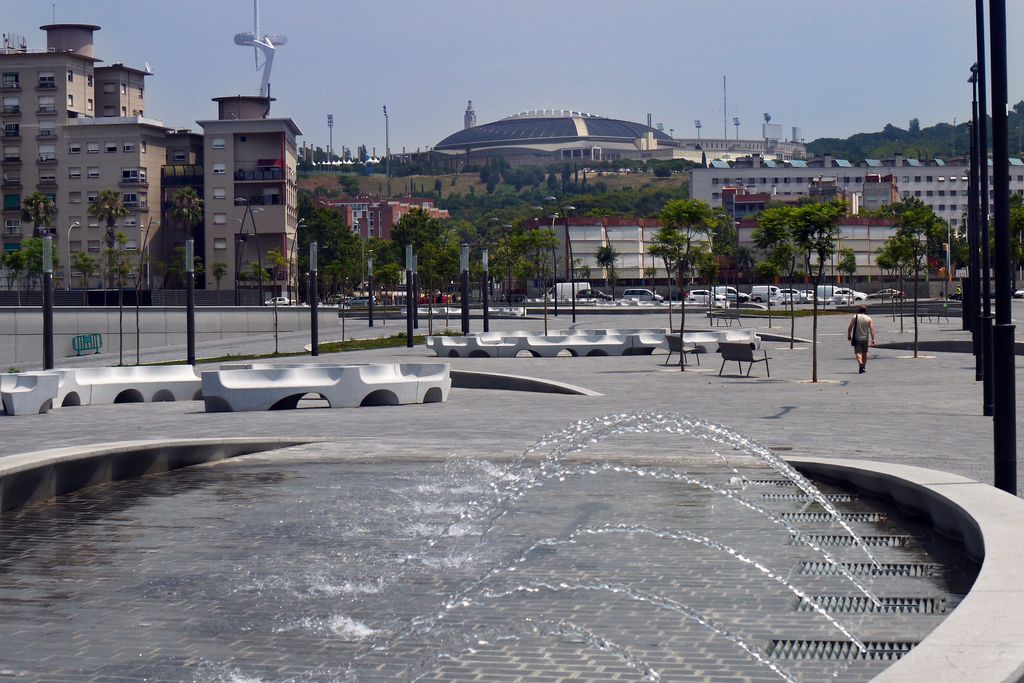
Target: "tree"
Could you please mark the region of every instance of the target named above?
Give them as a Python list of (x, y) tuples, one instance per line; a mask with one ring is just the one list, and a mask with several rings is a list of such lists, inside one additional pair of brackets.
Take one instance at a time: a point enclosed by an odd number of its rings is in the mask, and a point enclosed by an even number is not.
[[(651, 254), (663, 260), (668, 274), (675, 273), (678, 288), (681, 298), (681, 308), (680, 337), (685, 331), (685, 277), (692, 269), (695, 256), (705, 249), (705, 245), (710, 236), (712, 213), (711, 208), (701, 200), (682, 199), (668, 202), (658, 215), (663, 227), (655, 234), (654, 244), (648, 249)], [(685, 371), (685, 354), (680, 353), (680, 370)], [(669, 312), (671, 329), (671, 295)]]
[(611, 244), (598, 246), (595, 255), (598, 266), (604, 269), (606, 286), (610, 286), (612, 295), (614, 300), (615, 295), (616, 269), (616, 264), (620, 255)]
[(212, 266), (211, 273), (215, 280), (217, 292), (220, 292), (222, 278), (226, 275), (228, 268), (227, 263), (220, 261), (216, 261)]
[(843, 248), (838, 251), (839, 259), (836, 265), (836, 270), (840, 273), (847, 276), (848, 281), (852, 279), (856, 273), (858, 267), (857, 264), (855, 251), (851, 248)]
[(16, 251), (7, 252), (3, 257), (3, 264), (14, 283), (16, 291), (17, 305), (21, 306), (20, 294), (21, 290), (20, 280), (26, 269), (26, 253), (20, 249)]
[(40, 228), (51, 226), (52, 220), (56, 212), (55, 200), (50, 196), (36, 190), (22, 201), (22, 215), (24, 219), (32, 220), (34, 228), (34, 235), (40, 235)]
[(117, 220), (129, 214), (128, 210), (124, 205), (120, 193), (115, 190), (101, 190), (88, 209), (88, 214), (104, 222), (106, 226), (105, 241), (107, 249), (114, 249), (116, 238), (114, 228)]
[(549, 268), (551, 251), (558, 246), (559, 242), (553, 232), (548, 229), (534, 229), (520, 236), (523, 251), (526, 257), (522, 264), (526, 267), (524, 274), (528, 277), (533, 277), (539, 280), (544, 291), (544, 334), (548, 335), (548, 289), (546, 282), (550, 272)]
[(914, 277), (913, 291), (914, 339), (914, 358), (918, 357), (919, 332), (917, 311), (918, 303), (918, 283), (921, 270), (926, 267), (926, 259), (929, 241), (945, 233), (945, 224), (936, 216), (931, 208), (918, 199), (911, 197), (902, 201), (902, 210), (898, 210), (898, 224), (897, 233), (895, 237), (897, 248)]
[(793, 228), (794, 243), (801, 251), (806, 269), (813, 277), (815, 294), (812, 311), (812, 382), (817, 382), (817, 340), (818, 318), (818, 292), (823, 279), (825, 265), (829, 260), (835, 249), (835, 237), (838, 232), (838, 222), (846, 213), (845, 202), (838, 200), (830, 203), (811, 203), (800, 206), (796, 210)]
[[(272, 301), (273, 315), (274, 353), (275, 357), (279, 352), (279, 325), (277, 295), (276, 294), (271, 297)], [(270, 249), (267, 253), (268, 264), (275, 269), (280, 269), (287, 268), (287, 261), (278, 249)]]
[(83, 304), (88, 305), (88, 298), (89, 280), (99, 270), (99, 262), (87, 252), (78, 252), (72, 260), (73, 269), (80, 273), (81, 283), (83, 290)]
[(115, 234), (114, 246), (107, 247), (104, 252), (104, 259), (106, 263), (106, 270), (109, 275), (110, 280), (109, 284), (115, 286), (118, 291), (118, 327), (119, 365), (123, 365), (123, 296), (125, 281), (131, 272), (131, 268), (124, 247), (127, 241), (126, 237), (122, 231)]
[(193, 187), (188, 186), (178, 189), (173, 195), (171, 202), (171, 216), (184, 224), (186, 240), (193, 237), (192, 228), (203, 220), (203, 201)]
[[(43, 265), (43, 251), (44, 239), (39, 237), (24, 238), (20, 245), (20, 252), (24, 254), (24, 262), (27, 282), (30, 290), (36, 282), (42, 287)], [(60, 267), (59, 254), (55, 251), (51, 253), (54, 270)]]

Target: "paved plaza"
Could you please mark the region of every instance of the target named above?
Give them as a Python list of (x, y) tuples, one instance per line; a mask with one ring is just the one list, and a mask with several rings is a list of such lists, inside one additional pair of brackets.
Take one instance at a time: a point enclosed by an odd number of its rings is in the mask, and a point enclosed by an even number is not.
[[(981, 415), (981, 384), (974, 381), (973, 356), (932, 352), (914, 360), (906, 350), (872, 349), (867, 373), (859, 375), (846, 336), (846, 315), (819, 318), (819, 383), (811, 383), (811, 345), (767, 341), (771, 378), (759, 363), (748, 378), (737, 375), (734, 363), (719, 377), (718, 354), (708, 353), (681, 373), (675, 364), (664, 366), (665, 355), (579, 358), (442, 359), (420, 346), (322, 355), (319, 362), (449, 361), (453, 368), (552, 379), (598, 392), (588, 396), (454, 388), (446, 403), (354, 409), (304, 409), (255, 413), (205, 413), (202, 402), (96, 405), (16, 418), (0, 417), (4, 455), (63, 446), (146, 439), (249, 437), (323, 438), (337, 443), (318, 468), (347, 459), (392, 475), (388, 462), (451, 462), (450, 455), (511, 461), (543, 435), (577, 421), (613, 413), (648, 411), (692, 415), (726, 426), (785, 455), (851, 458), (936, 468), (987, 482), (992, 481), (991, 420)], [(358, 622), (341, 622), (322, 611), (290, 621), (267, 617), (296, 611), (281, 600), (338, 602), (297, 559), (309, 551), (337, 562), (340, 555), (314, 538), (328, 530), (357, 568), (365, 560), (359, 538), (346, 541), (349, 523), (388, 544), (394, 532), (360, 516), (360, 496), (372, 497), (374, 483), (345, 492), (340, 510), (316, 497), (324, 492), (296, 489), (291, 500), (279, 489), (283, 480), (318, 479), (310, 470), (281, 468), (249, 455), (247, 464), (213, 466), (214, 475), (188, 474), (125, 485), (127, 507), (136, 499), (154, 502), (132, 513), (100, 494), (86, 495), (81, 507), (53, 510), (53, 520), (80, 534), (36, 522), (23, 541), (9, 519), (0, 528), (0, 546), (40, 566), (21, 577), (14, 571), (25, 619), (13, 626), (12, 639), (39, 644), (31, 656), (0, 656), (0, 676), (36, 681), (175, 679), (175, 671), (189, 670), (195, 681), (340, 680), (335, 672), (301, 660), (333, 662), (339, 630), (349, 635), (383, 615), (364, 610)], [(489, 644), (450, 661), (437, 673), (436, 650), (407, 649), (357, 680), (393, 680), (398, 671), (421, 671), (425, 680), (641, 680), (642, 663), (625, 661), (614, 647), (587, 647), (588, 633), (564, 631), (577, 623), (624, 623), (634, 634), (622, 645), (632, 652), (650, 652), (666, 680), (776, 680), (775, 675), (752, 665), (731, 646), (679, 626), (672, 618), (603, 601), (595, 603), (527, 595), (516, 609), (559, 614), (559, 622), (535, 622), (511, 635), (485, 619), (479, 638)], [(672, 570), (691, 557), (632, 541), (624, 548), (637, 560), (623, 564), (597, 543), (568, 556), (532, 555), (530, 579), (543, 583), (549, 576), (633, 579), (649, 590), (688, 582)], [(738, 594), (746, 608), (777, 600), (783, 632), (803, 621), (789, 613), (791, 598), (767, 597), (708, 564), (705, 611), (712, 613)], [(593, 447), (595, 458), (637, 458), (655, 463), (679, 456), (679, 445), (662, 435), (633, 434)], [(621, 498), (636, 503), (611, 518), (658, 527), (671, 527), (670, 487), (649, 501), (641, 491), (616, 489)], [(557, 534), (580, 525), (541, 499), (508, 518), (512, 539), (539, 533), (539, 517)], [(577, 329), (667, 327), (668, 314), (579, 312)], [(474, 576), (477, 564), (443, 564), (460, 556), (455, 546), (441, 553), (441, 580), (406, 567), (416, 585), (437, 585), (438, 595)], [(273, 339), (248, 338), (200, 345), (197, 356), (270, 353)], [(882, 640), (916, 639), (911, 618), (885, 622), (862, 616), (855, 622)], [(913, 339), (912, 321), (874, 315), (880, 345)], [(609, 495), (597, 480), (566, 492), (569, 510), (600, 510), (589, 500)], [(954, 341), (970, 338), (953, 320), (921, 324), (921, 340)], [(346, 321), (346, 337), (389, 335), (405, 330), (403, 320), (370, 329), (359, 317)], [(74, 630), (72, 622), (129, 634), (138, 618), (145, 624), (137, 634), (111, 644)], [(249, 526), (216, 525), (235, 510), (259, 509), (265, 497), (275, 502)], [(249, 591), (248, 613), (213, 608), (224, 586), (235, 594)], [(693, 641), (699, 656), (689, 663), (664, 660), (669, 645)], [(816, 680), (834, 670), (811, 663), (786, 662), (804, 681)], [(398, 620), (431, 611), (429, 602), (385, 605)], [(543, 330), (543, 320), (492, 320), (491, 329)], [(760, 629), (756, 610), (739, 619), (763, 648), (772, 629)], [(746, 318), (763, 333), (788, 334), (790, 321)], [(864, 680), (881, 669), (836, 666), (837, 680)], [(390, 505), (409, 525), (430, 524), (434, 509), (420, 517), (393, 500)], [(292, 577), (272, 590), (255, 579), (276, 554), (271, 576)], [(29, 614), (41, 605), (67, 615), (66, 628)], [(153, 349), (143, 355), (144, 363), (181, 358), (184, 349)], [(302, 350), (307, 333), (282, 335), (281, 351)], [(190, 521), (173, 519), (175, 498), (193, 507)], [(108, 364), (116, 355), (74, 358), (77, 365)], [(798, 318), (795, 337), (811, 338), (811, 318)], [(887, 585), (887, 595), (912, 593), (914, 581)], [(547, 323), (554, 330), (573, 326), (567, 312)], [(898, 549), (881, 549), (882, 561), (907, 561)], [(222, 664), (233, 651), (249, 664), (236, 669)], [(265, 642), (248, 633), (249, 623), (275, 635)], [(502, 638), (516, 641), (498, 647), (516, 654), (507, 657), (489, 650)], [(106, 543), (119, 547), (119, 559), (109, 560), (101, 550)], [(688, 329), (702, 329), (705, 318), (688, 313)], [(451, 477), (451, 471), (423, 471), (423, 480)], [(321, 332), (321, 341), (340, 339), (340, 326)], [(49, 662), (63, 674), (47, 677), (37, 660)], [(783, 551), (788, 565), (797, 566), (799, 547)], [(167, 603), (167, 615), (152, 614), (153, 599)], [(468, 613), (460, 638), (477, 627)], [(387, 552), (396, 559), (409, 551), (400, 544)], [(515, 542), (494, 552), (515, 557)], [(124, 521), (99, 529), (97, 518)], [(137, 651), (143, 659), (135, 666), (125, 654)], [(277, 553), (284, 538), (295, 553)], [(559, 643), (552, 646), (551, 629), (561, 629)], [(813, 637), (835, 638), (826, 627)], [(75, 652), (90, 653), (87, 664), (76, 658)], [(168, 564), (181, 576), (165, 577)]]

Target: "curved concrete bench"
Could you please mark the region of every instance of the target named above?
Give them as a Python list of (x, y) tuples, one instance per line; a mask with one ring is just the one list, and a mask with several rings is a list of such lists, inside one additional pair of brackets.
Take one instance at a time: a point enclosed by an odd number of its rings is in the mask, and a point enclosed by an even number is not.
[(513, 332), (511, 337), (502, 331), (461, 337), (429, 337), (426, 346), (439, 356), (452, 357), (514, 357), (524, 351), (535, 357), (555, 357), (565, 352), (572, 356), (601, 356), (650, 355), (654, 349), (664, 343), (664, 335), (656, 332), (650, 333), (615, 335), (576, 333), (557, 335), (541, 335), (530, 333)]
[(446, 401), (451, 384), (448, 364), (400, 363), (377, 363), (379, 364), (256, 368), (248, 369), (224, 369), (202, 373), (202, 392), (206, 412), (259, 411), (296, 408), (299, 400), (308, 394), (318, 394), (333, 408), (439, 402)]
[(81, 387), (89, 387), (89, 399), (81, 401), (81, 405), (192, 400), (199, 400), (201, 396), (201, 381), (194, 367), (187, 365), (168, 366), (137, 366), (123, 367), (77, 368), (73, 370), (75, 383)]
[(2, 373), (0, 377), (0, 395), (5, 413), (12, 416), (16, 415), (39, 414), (49, 411), (57, 397), (58, 393), (60, 377), (54, 373)]
[(494, 338), (495, 333), (483, 333), (489, 335), (486, 339), (481, 339), (480, 335), (474, 335), (458, 337), (446, 336), (427, 337), (425, 345), (439, 357), (512, 357), (516, 355), (519, 337), (513, 337), (505, 341), (499, 336)]

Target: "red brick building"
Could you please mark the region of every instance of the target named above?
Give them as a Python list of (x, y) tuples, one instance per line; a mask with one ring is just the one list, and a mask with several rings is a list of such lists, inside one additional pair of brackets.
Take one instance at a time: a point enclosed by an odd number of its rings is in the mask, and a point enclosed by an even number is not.
[(317, 203), (321, 206), (333, 209), (341, 213), (347, 223), (359, 236), (364, 241), (371, 237), (391, 239), (391, 229), (403, 216), (415, 208), (424, 209), (430, 216), (442, 219), (450, 218), (447, 210), (435, 208), (432, 198), (404, 197), (393, 199), (380, 199), (367, 195), (360, 195), (354, 198), (341, 200), (318, 196)]

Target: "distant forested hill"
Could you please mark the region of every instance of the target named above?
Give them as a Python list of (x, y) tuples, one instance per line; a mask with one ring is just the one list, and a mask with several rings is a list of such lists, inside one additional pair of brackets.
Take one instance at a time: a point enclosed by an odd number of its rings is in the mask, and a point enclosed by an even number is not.
[[(921, 129), (917, 119), (912, 119), (906, 129), (889, 124), (880, 132), (856, 134), (846, 139), (832, 138), (819, 138), (807, 144), (808, 153), (814, 156), (826, 154), (856, 162), (869, 158), (883, 158), (898, 153), (911, 158), (947, 158), (966, 155), (969, 147), (969, 128), (966, 122), (957, 121), (955, 127), (949, 123), (941, 123)], [(1009, 147), (1011, 156), (1021, 156), (1024, 152), (1024, 100), (1014, 105), (1009, 115)]]

